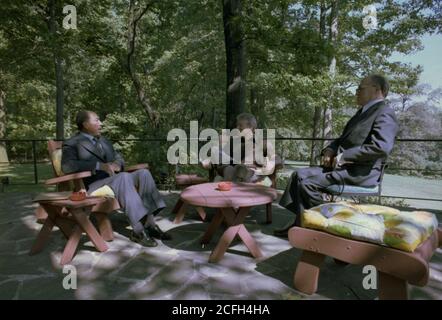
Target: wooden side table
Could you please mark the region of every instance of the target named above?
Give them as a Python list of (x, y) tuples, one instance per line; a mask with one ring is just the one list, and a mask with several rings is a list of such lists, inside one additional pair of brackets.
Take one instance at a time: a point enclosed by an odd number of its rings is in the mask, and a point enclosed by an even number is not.
[(258, 258), (263, 256), (256, 242), (246, 228), (244, 224), (244, 221), (251, 208), (258, 205), (264, 205), (271, 206), (272, 202), (277, 198), (277, 193), (275, 189), (250, 183), (233, 183), (231, 191), (218, 191), (218, 183), (205, 183), (186, 188), (181, 194), (181, 198), (184, 203), (198, 207), (210, 207), (218, 209), (201, 241), (203, 245), (209, 243), (213, 235), (224, 221), (228, 227), (219, 240), (209, 259), (209, 262), (217, 262), (221, 260), (229, 246), (236, 236), (240, 238), (246, 246), (253, 257)]
[[(194, 174), (179, 174), (175, 176), (176, 186), (182, 189), (186, 188), (190, 186), (204, 183), (208, 182), (208, 179)], [(184, 217), (187, 210), (188, 205), (182, 201), (181, 197), (180, 197), (171, 212), (175, 214), (174, 224), (178, 224), (181, 223)], [(202, 221), (205, 221), (206, 213), (202, 207), (197, 206), (195, 208), (201, 218)]]
[(101, 197), (89, 197), (81, 201), (72, 201), (68, 199), (54, 199), (52, 192), (51, 197), (45, 198), (44, 195), (38, 197), (36, 201), (42, 206), (49, 216), (45, 221), (29, 253), (31, 255), (41, 252), (48, 240), (54, 226), (57, 226), (66, 238), (67, 242), (60, 261), (61, 266), (71, 262), (78, 246), (83, 231), (92, 242), (97, 250), (101, 252), (107, 251), (108, 247), (104, 240), (89, 219), (92, 207), (107, 200)]

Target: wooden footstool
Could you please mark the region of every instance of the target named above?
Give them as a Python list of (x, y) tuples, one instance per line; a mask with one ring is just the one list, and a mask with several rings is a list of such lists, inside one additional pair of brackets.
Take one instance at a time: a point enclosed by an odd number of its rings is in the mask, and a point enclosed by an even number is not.
[(294, 227), (289, 230), (289, 238), (291, 245), (304, 251), (297, 265), (294, 277), (294, 287), (303, 293), (312, 294), (317, 290), (320, 271), (321, 266), (326, 256), (330, 256), (341, 262), (359, 265), (373, 265), (379, 274), (379, 286), (378, 293), (380, 299), (408, 299), (407, 283), (419, 286), (426, 286), (429, 276), (429, 261), (437, 248), (442, 246), (442, 229), (437, 230), (412, 253), (371, 243), (348, 239), (337, 236), (321, 231), (299, 227)]

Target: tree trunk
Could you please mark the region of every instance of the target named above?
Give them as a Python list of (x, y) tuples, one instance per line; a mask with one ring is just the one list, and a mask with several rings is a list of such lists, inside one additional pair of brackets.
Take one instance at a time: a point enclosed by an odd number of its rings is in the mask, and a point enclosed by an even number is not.
[[(312, 138), (315, 139), (319, 138), (320, 134), (321, 108), (322, 110), (321, 106), (316, 105), (314, 109), (313, 125), (312, 134)], [(310, 166), (314, 166), (318, 164), (318, 161), (321, 150), (322, 143), (321, 142), (316, 140), (312, 140), (311, 144), (310, 165)]]
[[(332, 135), (332, 109), (334, 89), (332, 84), (329, 97), (328, 102), (324, 110), (323, 127), (323, 138), (331, 139)], [(336, 49), (337, 40), (338, 32), (339, 0), (334, 0), (332, 3), (332, 7), (331, 12), (329, 30), (329, 37), (331, 42)], [(334, 52), (330, 62), (329, 69), (329, 73), (332, 80), (334, 80), (336, 73), (336, 57)]]
[(256, 118), (258, 115), (258, 109), (259, 109), (258, 105), (258, 101), (256, 89), (254, 86), (250, 88), (250, 112), (255, 115)]
[(217, 128), (217, 124), (216, 109), (214, 105), (212, 108), (212, 128)]
[(226, 87), (226, 128), (234, 128), (236, 125), (236, 116), (245, 111), (246, 89), (245, 73), (246, 74), (245, 44), (243, 31), (240, 19), (241, 15), (241, 0), (223, 0), (223, 20), (225, 41), (226, 59), (227, 89)]
[(139, 10), (136, 10), (135, 5), (136, 5), (134, 0), (131, 0), (129, 6), (128, 40), (127, 69), (129, 75), (133, 83), (135, 89), (137, 93), (137, 97), (149, 119), (155, 128), (158, 128), (159, 124), (159, 114), (154, 110), (143, 86), (136, 72), (135, 67), (136, 63), (135, 62), (136, 37), (137, 25), (140, 20), (155, 1), (151, 1), (143, 8)]
[[(0, 139), (4, 139), (5, 138), (6, 130), (6, 117), (5, 96), (5, 92), (0, 89)], [(6, 145), (4, 142), (0, 142), (0, 165), (9, 163), (7, 152)]]
[(256, 117), (258, 124), (259, 128), (263, 129), (267, 128), (267, 119), (265, 111), (265, 100), (262, 94), (260, 94), (256, 88), (257, 87), (252, 87), (250, 90), (250, 112)]
[(64, 110), (64, 89), (63, 76), (62, 59), (60, 55), (58, 44), (56, 40), (57, 36), (56, 15), (56, 0), (49, 0), (49, 9), (50, 13), (49, 24), (49, 29), (51, 36), (53, 44), (53, 52), (55, 69), (56, 91), (56, 139), (64, 139), (64, 120), (63, 116)]
[[(314, 112), (312, 134), (312, 138), (315, 139), (319, 138), (320, 134), (321, 122), (321, 115), (322, 107), (318, 105), (315, 105)], [(310, 166), (314, 166), (318, 164), (317, 158), (318, 160), (322, 147), (323, 143), (312, 139), (311, 145)], [(326, 13), (327, 9), (325, 5), (324, 1), (321, 1), (320, 10), (320, 24), (319, 22), (320, 28), (319, 32), (322, 40), (326, 39)]]

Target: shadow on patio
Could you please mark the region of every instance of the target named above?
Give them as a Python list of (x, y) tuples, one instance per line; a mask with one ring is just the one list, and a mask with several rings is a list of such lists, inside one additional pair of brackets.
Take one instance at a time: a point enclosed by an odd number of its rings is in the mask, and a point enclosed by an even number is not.
[[(59, 262), (65, 241), (60, 232), (55, 230), (43, 252), (29, 257), (28, 252), (41, 225), (37, 224), (33, 215), (34, 205), (31, 201), (33, 195), (29, 193), (0, 193), (0, 207), (2, 211), (0, 218), (0, 299), (287, 299), (291, 300), (306, 299), (376, 299), (376, 291), (362, 289), (362, 266), (341, 266), (328, 259), (322, 270), (317, 295), (307, 296), (293, 289), (293, 275), (300, 252), (290, 246), (287, 240), (274, 237), (271, 233), (273, 229), (281, 227), (291, 220), (291, 213), (273, 204), (273, 224), (265, 225), (265, 206), (254, 208), (246, 220), (246, 226), (259, 245), (264, 255), (259, 261), (253, 259), (240, 241), (235, 241), (219, 263), (208, 263), (208, 259), (220, 233), (216, 234), (211, 243), (204, 248), (200, 244), (200, 240), (208, 224), (200, 221), (196, 212), (192, 209), (180, 225), (172, 224), (173, 216), (170, 212), (179, 194), (163, 192), (168, 208), (156, 218), (160, 226), (171, 233), (173, 239), (159, 244), (157, 248), (145, 248), (128, 240), (129, 231), (124, 214), (115, 214), (112, 218), (116, 239), (109, 244), (109, 250), (104, 253), (98, 253), (90, 242), (82, 242), (71, 264), (77, 268), (78, 280), (77, 290), (65, 290), (62, 285), (64, 274)], [(440, 248), (431, 261), (430, 282), (425, 288), (412, 287), (410, 293), (412, 299), (442, 299), (442, 252)], [(207, 210), (209, 220), (214, 215), (214, 210)]]

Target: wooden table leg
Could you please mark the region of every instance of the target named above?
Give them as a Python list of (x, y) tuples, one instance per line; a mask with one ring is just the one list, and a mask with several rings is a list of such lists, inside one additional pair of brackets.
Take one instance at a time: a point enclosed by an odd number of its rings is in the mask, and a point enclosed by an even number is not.
[(29, 253), (31, 255), (41, 252), (43, 248), (47, 242), (50, 237), (51, 232), (55, 224), (50, 217), (47, 217), (41, 229), (38, 234), (36, 239)]
[(205, 221), (206, 217), (206, 213), (204, 209), (205, 208), (199, 207), (197, 207), (195, 208), (202, 220)]
[(221, 260), (229, 246), (235, 237), (239, 230), (241, 226), (242, 225), (235, 225), (237, 226), (232, 226), (227, 229), (222, 236), (219, 241), (215, 248), (212, 252), (209, 258), (209, 262), (217, 262)]
[(177, 214), (182, 206), (184, 202), (183, 202), (180, 197), (177, 202), (171, 212), (172, 213)]
[(207, 230), (203, 236), (201, 242), (204, 245), (209, 243), (213, 236), (213, 235), (220, 226), (223, 221), (224, 221), (224, 217), (221, 211), (221, 209), (218, 209), (209, 226)]
[(107, 213), (97, 212), (92, 213), (95, 215), (97, 222), (99, 231), (101, 235), (105, 241), (112, 241), (114, 238), (112, 225)]
[(407, 281), (393, 276), (382, 272), (378, 272), (379, 276), (379, 287), (378, 294), (380, 300), (408, 300)]
[(82, 233), (82, 232), (81, 228), (77, 225), (75, 226), (74, 226), (73, 230), (65, 247), (63, 253), (60, 263), (62, 265), (64, 265), (72, 261), (72, 259), (75, 253), (79, 243)]
[(98, 251), (102, 252), (107, 251), (108, 247), (103, 239), (97, 231), (90, 221), (88, 216), (85, 214), (91, 209), (86, 207), (79, 209), (72, 209), (71, 212), (72, 215), (78, 224), (82, 229), (88, 236)]
[(320, 268), (325, 258), (326, 257), (322, 254), (310, 251), (304, 250), (296, 268), (294, 276), (294, 287), (298, 290), (304, 293), (308, 294), (312, 294), (316, 292), (318, 286), (318, 282), (319, 278)]
[(220, 239), (218, 243), (209, 258), (209, 262), (218, 262), (224, 255), (231, 243), (237, 235), (241, 232), (240, 237), (251, 252), (253, 256), (259, 257), (263, 256), (260, 251), (255, 242), (250, 235), (243, 224), (243, 222), (250, 210), (250, 207), (244, 207), (236, 211), (232, 208), (221, 208), (220, 210), (229, 226)]
[[(233, 224), (240, 223), (241, 223), (241, 227), (238, 231), (238, 235), (250, 252), (252, 256), (256, 258), (260, 258), (263, 256), (262, 253), (253, 237), (251, 235), (246, 228), (243, 223), (251, 208), (241, 208), (237, 211), (236, 215), (237, 214), (233, 223)], [(231, 220), (232, 216), (230, 216)]]
[(260, 258), (263, 256), (262, 253), (253, 237), (252, 237), (243, 224), (242, 224), (238, 232), (238, 234), (241, 239), (250, 252), (254, 258)]
[(57, 226), (67, 239), (68, 239), (71, 232), (71, 228), (60, 222), (60, 215), (63, 209), (63, 208), (52, 206), (49, 204), (42, 204), (41, 207), (47, 216), (43, 225), (29, 253), (31, 255), (41, 252), (50, 237), (51, 232), (54, 226)]
[(174, 224), (178, 224), (181, 223), (187, 210), (188, 204), (184, 202), (183, 203), (180, 207), (173, 222)]
[(37, 223), (43, 224), (45, 220), (46, 220), (48, 216), (47, 213), (44, 208), (40, 205), (39, 205), (35, 211), (35, 215), (37, 220)]
[(64, 217), (60, 217), (58, 216), (55, 221), (55, 224), (60, 230), (62, 232), (66, 239), (69, 239), (70, 236), (73, 231), (73, 227), (77, 224), (76, 223), (72, 218)]

